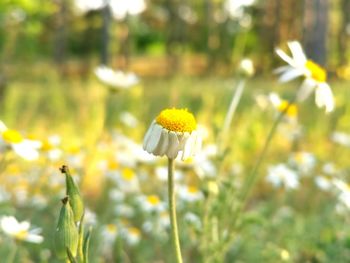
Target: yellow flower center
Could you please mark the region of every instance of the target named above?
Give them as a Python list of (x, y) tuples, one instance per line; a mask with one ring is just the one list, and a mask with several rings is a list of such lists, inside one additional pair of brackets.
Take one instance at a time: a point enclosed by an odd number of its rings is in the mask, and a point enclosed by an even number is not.
[(14, 130), (12, 130), (8, 129), (2, 133), (3, 140), (9, 143), (14, 143), (14, 144), (19, 143), (24, 140), (22, 136), (18, 131)]
[(163, 127), (170, 131), (179, 132), (191, 132), (196, 129), (196, 125), (197, 125), (194, 117), (192, 113), (188, 112), (188, 110), (186, 109), (178, 109), (172, 108), (174, 109), (167, 109), (163, 110), (157, 117), (155, 121)]
[(198, 192), (199, 191), (197, 187), (193, 186), (188, 186), (188, 191), (189, 193), (194, 194)]
[(41, 149), (44, 151), (49, 151), (53, 149), (54, 147), (48, 140), (44, 140), (43, 142), (42, 140), (42, 144)]
[(126, 169), (123, 169), (122, 174), (122, 178), (127, 181), (131, 181), (135, 176), (135, 174), (133, 170), (128, 168), (124, 168)]
[[(286, 111), (287, 116), (292, 117), (296, 117), (298, 113), (298, 109), (296, 105), (295, 104), (291, 104), (290, 106), (288, 101), (284, 100), (282, 100), (280, 104), (277, 106), (277, 110), (281, 112), (283, 112), (287, 109), (287, 113)], [(289, 105), (289, 107), (287, 106)], [(286, 108), (288, 107), (288, 109)]]
[(141, 234), (140, 230), (137, 228), (133, 227), (129, 227), (128, 230), (131, 235), (139, 237)]
[(19, 240), (23, 240), (26, 239), (27, 235), (28, 237), (28, 231), (26, 230), (22, 230), (18, 232), (14, 235), (15, 238)]
[(116, 233), (117, 231), (117, 226), (113, 224), (110, 224), (106, 225), (106, 228), (109, 233)]
[(150, 195), (147, 197), (147, 201), (152, 205), (156, 205), (160, 203), (160, 200), (158, 196), (156, 195)]
[(324, 69), (320, 66), (314, 62), (310, 60), (307, 60), (305, 67), (310, 71), (311, 75), (311, 77), (315, 80), (319, 82), (325, 82), (327, 78), (327, 74), (325, 69)]
[(112, 159), (108, 161), (108, 169), (111, 170), (117, 170), (119, 167), (119, 163), (116, 161)]

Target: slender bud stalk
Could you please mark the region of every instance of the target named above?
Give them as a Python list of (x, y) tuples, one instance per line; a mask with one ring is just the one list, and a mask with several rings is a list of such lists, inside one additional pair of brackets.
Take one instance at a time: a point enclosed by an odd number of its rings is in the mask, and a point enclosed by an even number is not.
[(176, 258), (176, 262), (178, 263), (182, 263), (182, 260), (180, 244), (178, 230), (176, 212), (176, 203), (175, 199), (174, 182), (174, 159), (168, 158), (168, 192), (169, 206), (169, 210), (171, 225), (171, 235), (173, 246), (174, 251)]

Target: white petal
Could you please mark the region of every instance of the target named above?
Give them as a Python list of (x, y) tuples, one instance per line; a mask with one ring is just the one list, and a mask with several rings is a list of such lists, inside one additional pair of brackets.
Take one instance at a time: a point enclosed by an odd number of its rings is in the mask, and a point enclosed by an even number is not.
[(293, 69), (286, 71), (279, 77), (279, 81), (282, 82), (287, 82), (298, 77), (303, 75), (303, 72), (298, 69)]
[(288, 65), (284, 66), (283, 66), (276, 68), (277, 69), (273, 70), (273, 73), (278, 74), (280, 74), (290, 70), (294, 68), (295, 67), (292, 67)]
[(145, 149), (149, 139), (150, 139), (150, 135), (152, 134), (152, 131), (154, 127), (155, 123), (155, 121), (153, 121), (148, 130), (146, 133), (145, 137), (144, 138), (143, 145), (143, 149)]
[(32, 145), (26, 143), (26, 141), (24, 141), (21, 143), (12, 144), (12, 148), (16, 154), (17, 154), (24, 159), (28, 161), (32, 161), (38, 159), (39, 157), (39, 153), (36, 148), (31, 147)]
[(291, 41), (293, 42), (288, 42), (288, 45), (291, 51), (293, 58), (296, 63), (296, 64), (301, 66), (305, 64), (307, 60), (307, 59), (302, 48), (300, 43), (297, 41)]
[(179, 142), (178, 137), (176, 133), (171, 131), (170, 133), (169, 131), (169, 143), (168, 150), (166, 154), (169, 158), (173, 159), (177, 157), (179, 150)]
[(315, 101), (317, 106), (321, 108), (321, 107), (325, 107), (326, 113), (333, 111), (334, 107), (334, 101), (333, 94), (328, 84), (326, 83), (320, 83), (317, 87), (315, 93)]
[(193, 136), (191, 135), (186, 141), (185, 145), (184, 146), (182, 156), (182, 160), (185, 160), (192, 156), (192, 154), (194, 143), (195, 136)]
[(27, 237), (26, 236), (25, 240), (32, 243), (42, 243), (44, 239), (42, 236), (34, 234), (30, 234), (30, 232)]
[(283, 51), (280, 49), (276, 49), (275, 51), (279, 57), (290, 65), (293, 66), (295, 66), (295, 61)]
[(302, 101), (306, 100), (310, 95), (314, 89), (316, 85), (316, 84), (313, 80), (309, 79), (305, 79), (301, 85), (298, 91), (297, 96), (297, 101), (301, 102)]
[(160, 136), (159, 142), (157, 146), (153, 151), (153, 153), (154, 155), (163, 156), (167, 150), (169, 145), (169, 139), (168, 131), (164, 129), (162, 129), (161, 138)]
[(149, 153), (153, 153), (154, 150), (157, 146), (159, 142), (162, 132), (162, 127), (157, 124), (155, 124), (152, 131), (150, 135), (150, 137), (146, 145), (145, 150), (149, 152)]

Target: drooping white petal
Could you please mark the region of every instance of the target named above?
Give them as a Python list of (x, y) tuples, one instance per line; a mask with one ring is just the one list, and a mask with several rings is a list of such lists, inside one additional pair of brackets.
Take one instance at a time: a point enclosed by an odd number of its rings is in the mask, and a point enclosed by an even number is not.
[(297, 101), (301, 102), (302, 101), (306, 100), (310, 95), (314, 89), (316, 85), (316, 84), (313, 80), (309, 79), (305, 79), (301, 85), (297, 93)]
[(153, 154), (159, 156), (163, 156), (166, 152), (169, 146), (169, 138), (168, 131), (164, 129), (162, 129), (162, 133), (158, 144), (156, 148), (154, 149)]
[(155, 121), (153, 121), (146, 133), (146, 134), (144, 138), (143, 145), (143, 149), (145, 150), (149, 140), (152, 133), (153, 127), (154, 129)]
[(292, 41), (287, 43), (291, 51), (292, 55), (293, 58), (297, 65), (302, 66), (306, 64), (307, 59), (301, 45), (298, 41)]
[(182, 160), (185, 160), (191, 157), (192, 155), (194, 143), (195, 136), (192, 136), (192, 133), (191, 136), (187, 139), (183, 149), (182, 156)]
[(316, 89), (315, 94), (315, 99), (316, 105), (320, 108), (325, 107), (326, 113), (333, 111), (334, 107), (334, 98), (331, 89), (327, 83), (319, 83)]
[(145, 150), (149, 152), (149, 153), (153, 153), (154, 149), (156, 148), (159, 143), (160, 138), (162, 133), (162, 127), (157, 124), (155, 124), (153, 128), (152, 132), (145, 148)]
[(166, 154), (168, 158), (169, 158), (173, 159), (177, 157), (179, 150), (180, 147), (179, 146), (180, 143), (179, 142), (178, 137), (176, 133), (172, 131), (170, 131), (169, 134), (169, 146)]

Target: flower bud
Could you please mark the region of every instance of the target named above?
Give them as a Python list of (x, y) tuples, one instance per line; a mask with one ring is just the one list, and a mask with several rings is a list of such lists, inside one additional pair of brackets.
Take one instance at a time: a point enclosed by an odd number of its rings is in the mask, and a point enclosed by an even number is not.
[(78, 188), (75, 183), (71, 175), (70, 174), (67, 166), (62, 166), (61, 171), (63, 173), (65, 173), (66, 179), (66, 193), (69, 197), (69, 201), (71, 205), (74, 215), (74, 221), (78, 223), (81, 219), (84, 212), (84, 206), (83, 201)]
[(77, 253), (78, 244), (79, 240), (79, 233), (74, 221), (74, 217), (72, 209), (68, 201), (70, 197), (65, 197), (62, 201), (63, 205), (61, 209), (57, 226), (55, 234), (55, 248), (59, 258), (66, 259), (67, 257), (67, 248), (71, 253), (74, 258)]

